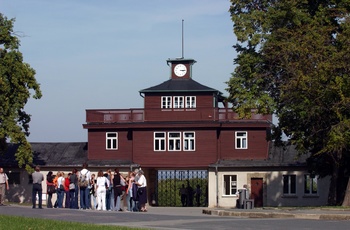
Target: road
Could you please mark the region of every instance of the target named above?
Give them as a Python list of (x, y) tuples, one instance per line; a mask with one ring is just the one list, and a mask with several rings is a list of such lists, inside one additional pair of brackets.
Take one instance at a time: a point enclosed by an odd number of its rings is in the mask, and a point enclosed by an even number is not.
[(350, 229), (350, 221), (311, 220), (297, 219), (259, 219), (232, 217), (222, 217), (202, 214), (203, 208), (192, 207), (186, 208), (158, 207), (150, 207), (147, 213), (114, 212), (106, 211), (82, 210), (58, 209), (32, 209), (28, 206), (13, 205), (9, 206), (0, 206), (0, 215), (9, 215), (31, 217), (46, 219), (61, 220), (77, 222), (93, 223), (103, 225), (110, 225), (136, 227), (150, 229), (159, 229), (170, 230), (180, 229), (184, 230), (189, 229), (199, 229), (203, 230), (222, 229), (255, 229), (264, 230), (283, 229), (287, 230), (292, 229), (304, 230), (308, 229)]

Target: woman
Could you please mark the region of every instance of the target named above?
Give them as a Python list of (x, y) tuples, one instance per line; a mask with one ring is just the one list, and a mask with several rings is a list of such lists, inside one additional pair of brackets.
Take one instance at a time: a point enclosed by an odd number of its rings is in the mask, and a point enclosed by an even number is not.
[(57, 205), (58, 208), (63, 208), (63, 202), (65, 191), (65, 178), (62, 176), (64, 176), (63, 172), (59, 172), (57, 176), (58, 176), (57, 183), (58, 188), (57, 189), (58, 200)]
[(140, 207), (140, 211), (143, 212), (147, 212), (146, 204), (147, 202), (147, 182), (145, 177), (144, 174), (143, 170), (139, 169), (141, 170), (138, 171), (139, 179), (134, 183), (138, 185), (138, 193), (137, 191), (139, 198), (138, 196), (138, 200)]
[(69, 188), (70, 182), (70, 177), (71, 173), (67, 173), (69, 174), (65, 177), (64, 190), (65, 188), (65, 208), (70, 208), (70, 192)]
[(102, 210), (106, 211), (106, 185), (109, 186), (109, 182), (107, 178), (104, 175), (102, 170), (100, 170), (97, 177), (96, 184), (97, 200), (98, 206), (97, 210), (101, 210), (102, 207)]
[(114, 203), (115, 211), (123, 211), (121, 208), (121, 201), (122, 189), (121, 181), (125, 182), (124, 178), (121, 175), (118, 168), (115, 168), (114, 173), (113, 181), (114, 197)]
[(94, 201), (93, 202), (93, 209), (96, 210), (97, 208), (97, 202), (96, 195), (97, 197), (96, 188), (96, 181), (95, 174), (93, 174), (92, 173), (91, 178), (90, 185), (91, 183), (90, 195), (90, 200)]
[(52, 203), (52, 196), (55, 191), (55, 184), (53, 182), (53, 172), (51, 171), (49, 171), (46, 177), (47, 191), (48, 197), (47, 204), (47, 208), (53, 208)]
[(133, 199), (133, 195), (132, 188), (134, 183), (135, 177), (135, 173), (131, 171), (129, 171), (127, 178), (127, 184), (128, 184), (126, 188), (126, 194), (127, 210), (131, 212), (134, 210), (135, 205), (135, 201)]

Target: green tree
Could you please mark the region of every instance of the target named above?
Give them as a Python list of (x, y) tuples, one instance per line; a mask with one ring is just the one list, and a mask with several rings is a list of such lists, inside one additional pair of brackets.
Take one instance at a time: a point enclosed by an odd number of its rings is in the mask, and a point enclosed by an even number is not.
[(35, 78), (35, 70), (30, 67), (30, 65), (24, 62), (22, 54), (19, 50), (20, 42), (13, 30), (14, 19), (8, 20), (4, 15), (0, 13), (0, 143), (1, 141), (0, 147), (3, 152), (6, 148), (6, 142), (18, 144), (18, 149), (16, 153), (16, 159), (20, 167), (25, 167), (29, 173), (32, 169), (31, 165), (33, 161), (33, 155), (30, 144), (26, 138), (29, 134), (29, 129), (30, 115), (24, 111), (24, 107), (31, 95), (31, 91), (34, 91), (33, 98), (38, 99), (42, 96), (40, 89), (40, 87)]
[(340, 204), (343, 200), (346, 188), (340, 178), (349, 178), (350, 116), (350, 58), (350, 22), (349, 16), (350, 4), (349, 0), (231, 0), (230, 12), (238, 42), (234, 46), (238, 54), (235, 60), (236, 67), (228, 83), (229, 100), (241, 117), (249, 117), (251, 109), (257, 109), (257, 113), (275, 113), (280, 121), (274, 128), (271, 138), (277, 144), (282, 144), (281, 134), (285, 133), (289, 139), (288, 143), (296, 146), (300, 154), (307, 153), (311, 154), (309, 161), (310, 170), (322, 176), (331, 175), (328, 201), (330, 205)]

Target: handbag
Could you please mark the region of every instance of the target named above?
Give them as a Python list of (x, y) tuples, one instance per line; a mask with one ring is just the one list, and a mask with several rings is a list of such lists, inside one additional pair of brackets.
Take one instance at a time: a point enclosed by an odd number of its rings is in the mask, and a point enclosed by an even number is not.
[(75, 190), (75, 184), (74, 183), (70, 183), (69, 186), (69, 190)]
[(59, 190), (63, 190), (61, 191), (65, 190), (64, 185), (61, 184), (59, 188), (61, 189)]
[(48, 194), (52, 194), (55, 193), (55, 186), (53, 185), (48, 185), (47, 188), (47, 192)]

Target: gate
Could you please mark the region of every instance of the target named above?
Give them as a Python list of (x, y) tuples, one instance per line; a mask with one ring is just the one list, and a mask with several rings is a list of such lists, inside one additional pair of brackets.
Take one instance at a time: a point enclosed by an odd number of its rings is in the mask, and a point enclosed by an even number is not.
[[(155, 196), (156, 205), (161, 206), (170, 206), (174, 207), (189, 206), (207, 206), (208, 198), (207, 199), (208, 191), (208, 174), (207, 170), (158, 170), (157, 175), (156, 191)], [(181, 199), (180, 188), (181, 190), (182, 186), (184, 186), (186, 193), (184, 205)]]

